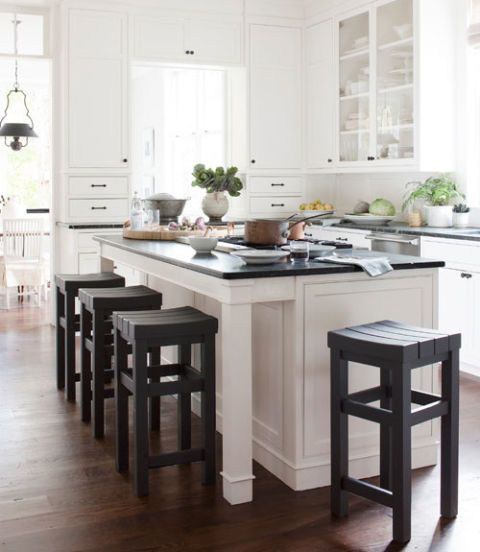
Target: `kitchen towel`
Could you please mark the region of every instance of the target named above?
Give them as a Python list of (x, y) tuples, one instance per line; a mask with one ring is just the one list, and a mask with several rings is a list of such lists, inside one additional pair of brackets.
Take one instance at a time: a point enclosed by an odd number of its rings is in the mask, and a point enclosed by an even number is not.
[(392, 271), (393, 269), (387, 257), (381, 257), (347, 256), (341, 256), (337, 256), (319, 257), (314, 259), (315, 262), (322, 262), (347, 265), (353, 265), (361, 267), (370, 277), (377, 277)]

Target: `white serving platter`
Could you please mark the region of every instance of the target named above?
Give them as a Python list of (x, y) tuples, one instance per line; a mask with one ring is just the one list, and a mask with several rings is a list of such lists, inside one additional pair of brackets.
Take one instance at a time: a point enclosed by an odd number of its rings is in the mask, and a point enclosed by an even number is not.
[(386, 216), (374, 215), (366, 213), (367, 214), (345, 214), (343, 218), (346, 220), (355, 224), (387, 224), (395, 219), (395, 216)]
[(289, 251), (277, 250), (267, 250), (245, 249), (247, 250), (234, 251), (230, 253), (231, 255), (239, 258), (247, 264), (256, 265), (262, 265), (273, 264), (286, 257), (289, 255)]

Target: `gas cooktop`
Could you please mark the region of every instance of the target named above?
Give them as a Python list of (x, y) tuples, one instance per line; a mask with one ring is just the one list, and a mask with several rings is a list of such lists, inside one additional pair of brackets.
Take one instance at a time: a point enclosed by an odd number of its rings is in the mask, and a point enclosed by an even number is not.
[[(250, 244), (246, 242), (243, 236), (227, 236), (219, 239), (219, 243), (220, 242), (237, 246), (245, 247), (249, 247), (254, 249), (269, 250), (273, 250), (280, 249), (282, 246), (264, 245), (260, 245)], [(326, 246), (333, 246), (339, 249), (352, 249), (352, 244), (346, 243), (344, 242), (328, 241), (311, 239), (301, 240), (309, 242), (308, 243), (325, 245)]]

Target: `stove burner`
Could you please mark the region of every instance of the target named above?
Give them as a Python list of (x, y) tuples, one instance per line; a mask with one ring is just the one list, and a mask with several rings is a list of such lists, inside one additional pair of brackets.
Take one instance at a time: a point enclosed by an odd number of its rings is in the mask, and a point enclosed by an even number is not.
[[(223, 242), (242, 246), (249, 247), (253, 249), (264, 250), (276, 250), (281, 249), (281, 246), (267, 245), (262, 245), (250, 244), (244, 240), (244, 236), (228, 236), (224, 238), (220, 238), (219, 242)], [(351, 244), (343, 242), (329, 241), (310, 239), (300, 240), (298, 241), (306, 241), (312, 244), (319, 244), (327, 246), (333, 246), (339, 249), (350, 249), (354, 246)]]

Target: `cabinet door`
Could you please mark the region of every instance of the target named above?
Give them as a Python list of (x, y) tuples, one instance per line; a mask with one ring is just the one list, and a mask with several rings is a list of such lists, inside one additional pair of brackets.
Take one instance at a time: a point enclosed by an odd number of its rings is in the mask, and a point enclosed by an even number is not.
[(90, 167), (95, 168), (125, 167), (126, 111), (124, 61), (119, 59), (72, 58), (70, 62), (69, 95), (69, 163), (72, 168)]
[(78, 253), (78, 272), (81, 274), (86, 274), (99, 272), (100, 268), (100, 257), (98, 253), (91, 252), (87, 253)]
[(166, 59), (191, 58), (186, 52), (184, 32), (185, 26), (185, 20), (180, 18), (156, 17), (135, 16), (133, 24), (133, 33), (134, 57), (146, 59), (153, 58)]
[(300, 169), (302, 164), (301, 147), (302, 143), (301, 128), (301, 31), (295, 28), (252, 25), (250, 36), (250, 139), (251, 169)]
[(475, 344), (479, 342), (475, 338), (478, 331), (478, 322), (476, 312), (477, 295), (479, 288), (480, 274), (465, 271), (449, 269), (440, 269), (439, 274), (439, 329), (446, 332), (462, 332), (462, 342), (461, 359), (466, 362), (475, 363), (474, 358), (480, 356), (475, 351)]
[(192, 61), (198, 61), (222, 64), (240, 64), (242, 60), (242, 25), (237, 22), (211, 21), (196, 20), (188, 20), (186, 24), (185, 49), (194, 53), (190, 55)]
[(334, 155), (334, 73), (333, 58), (334, 54), (333, 21), (329, 20), (309, 28), (306, 35), (307, 61), (307, 116), (306, 120), (307, 134), (307, 164), (309, 168), (322, 168), (332, 166)]
[(71, 10), (69, 14), (69, 56), (74, 57), (105, 58), (118, 58), (125, 55), (125, 20), (122, 15), (109, 12), (104, 12), (85, 10)]

